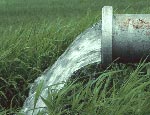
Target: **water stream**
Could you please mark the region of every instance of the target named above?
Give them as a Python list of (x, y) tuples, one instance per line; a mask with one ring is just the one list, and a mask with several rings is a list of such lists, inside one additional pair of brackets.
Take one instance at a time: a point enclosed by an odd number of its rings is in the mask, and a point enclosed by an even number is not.
[[(77, 37), (67, 49), (58, 59), (53, 65), (51, 68), (46, 69), (44, 73), (39, 77), (38, 77), (32, 85), (30, 89), (29, 96), (24, 103), (24, 105), (22, 111), (25, 115), (32, 115), (33, 112), (33, 110), (30, 110), (34, 108), (34, 97), (36, 92), (35, 91), (37, 86), (41, 80), (44, 80), (44, 84), (42, 88), (41, 96), (45, 98), (46, 98), (48, 93), (47, 92), (48, 89), (47, 86), (51, 86), (51, 85), (59, 83), (68, 80), (74, 72), (89, 64), (92, 64), (98, 62), (100, 63), (101, 61), (101, 21), (91, 26), (93, 27), (89, 28), (82, 33), (78, 36)], [(39, 98), (35, 107), (39, 109), (34, 110), (34, 114), (33, 115), (37, 115), (38, 111), (41, 111), (46, 106), (43, 101)], [(65, 84), (60, 84), (54, 89), (61, 89), (64, 85)]]

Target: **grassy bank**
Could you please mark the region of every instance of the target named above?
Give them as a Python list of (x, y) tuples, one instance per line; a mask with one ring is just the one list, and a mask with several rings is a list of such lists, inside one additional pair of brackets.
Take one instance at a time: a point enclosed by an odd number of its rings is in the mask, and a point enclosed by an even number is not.
[[(146, 66), (150, 64), (150, 63), (144, 64), (144, 61), (143, 63), (138, 64), (136, 69), (130, 68), (125, 65), (123, 65), (119, 68), (114, 65), (111, 69), (101, 73), (96, 73), (100, 76), (96, 77), (95, 77), (91, 75), (90, 77), (86, 76), (86, 78), (84, 75), (84, 79), (80, 76), (78, 76), (79, 78), (69, 80), (63, 89), (62, 89), (58, 92), (53, 92), (52, 94), (51, 90), (51, 87), (49, 87), (51, 93), (48, 96), (46, 99), (42, 98), (47, 107), (47, 110), (45, 111), (40, 112), (39, 115), (47, 114), (52, 115), (149, 115), (150, 111), (149, 107), (150, 105), (150, 100), (149, 102), (150, 96), (150, 76), (148, 75), (143, 71)], [(40, 96), (38, 93), (35, 95)]]
[[(134, 0), (130, 1), (130, 0), (123, 1), (125, 0), (94, 0), (96, 1), (90, 0), (12, 0), (0, 0), (0, 111), (4, 112), (3, 115), (8, 110), (11, 112), (16, 111), (21, 107), (24, 101), (28, 94), (29, 84), (33, 82), (47, 67), (51, 66), (64, 51), (67, 47), (75, 38), (79, 34), (89, 27), (98, 20), (100, 19), (101, 15), (101, 8), (105, 5), (110, 5), (114, 7), (114, 13), (150, 13), (150, 2), (146, 1)], [(145, 79), (149, 79), (146, 76)], [(125, 72), (121, 74), (126, 74)], [(118, 90), (120, 90), (118, 86)]]

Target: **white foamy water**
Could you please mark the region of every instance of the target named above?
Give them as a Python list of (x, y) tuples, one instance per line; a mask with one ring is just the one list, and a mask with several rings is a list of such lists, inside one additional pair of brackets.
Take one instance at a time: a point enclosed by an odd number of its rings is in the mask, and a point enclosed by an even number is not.
[[(29, 94), (29, 96), (24, 103), (24, 105), (22, 111), (25, 115), (32, 115), (37, 115), (38, 111), (40, 111), (44, 109), (41, 107), (46, 107), (46, 106), (43, 101), (39, 98), (36, 105), (36, 108), (39, 108), (34, 110), (34, 112), (33, 114), (33, 110), (29, 110), (34, 108), (34, 102), (35, 90), (37, 86), (41, 80), (44, 80), (44, 85), (42, 89), (41, 96), (45, 98), (46, 98), (48, 93), (47, 92), (48, 88), (47, 87), (52, 85), (55, 84), (60, 83), (69, 79), (74, 72), (85, 66), (89, 64), (92, 64), (97, 62), (101, 62), (101, 36), (102, 38), (101, 29), (101, 21), (92, 26), (92, 27), (86, 30), (77, 37), (67, 49), (58, 59), (53, 65), (52, 67), (47, 69), (41, 76), (36, 79), (31, 88)], [(65, 84), (61, 84), (54, 88), (60, 90), (64, 85)]]

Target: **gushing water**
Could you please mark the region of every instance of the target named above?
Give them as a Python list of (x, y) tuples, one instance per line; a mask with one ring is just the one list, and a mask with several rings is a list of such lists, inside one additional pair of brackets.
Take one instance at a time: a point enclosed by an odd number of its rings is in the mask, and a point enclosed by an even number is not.
[[(26, 100), (23, 107), (22, 112), (26, 115), (32, 115), (33, 112), (33, 110), (30, 110), (34, 108), (34, 98), (36, 92), (35, 90), (37, 86), (41, 80), (44, 80), (44, 84), (42, 88), (41, 96), (45, 98), (46, 98), (48, 94), (47, 90), (49, 89), (47, 87), (55, 84), (60, 83), (67, 80), (74, 72), (87, 65), (90, 64), (98, 62), (101, 62), (101, 36), (102, 38), (101, 29), (101, 21), (92, 26), (92, 27), (88, 29), (77, 37), (73, 42), (67, 49), (58, 59), (51, 68), (49, 68), (39, 77), (38, 77), (32, 85), (29, 93), (29, 97)], [(43, 101), (39, 98), (36, 104), (36, 106), (35, 108), (39, 108), (34, 110), (34, 114), (33, 115), (37, 115), (38, 111), (41, 111), (46, 106)], [(61, 89), (64, 85), (65, 84), (60, 84), (54, 89)]]

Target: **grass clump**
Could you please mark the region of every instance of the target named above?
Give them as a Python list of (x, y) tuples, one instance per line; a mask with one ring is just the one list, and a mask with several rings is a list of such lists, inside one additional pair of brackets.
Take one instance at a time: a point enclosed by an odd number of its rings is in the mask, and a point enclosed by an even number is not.
[(120, 68), (116, 68), (112, 66), (111, 70), (107, 70), (94, 79), (93, 78), (94, 76), (90, 77), (92, 78), (86, 77), (87, 81), (85, 83), (82, 79), (81, 81), (81, 75), (79, 78), (75, 79), (70, 79), (65, 85), (62, 89), (57, 92), (53, 92), (51, 91), (51, 87), (49, 87), (49, 93), (47, 98), (45, 99), (41, 97), (43, 101), (46, 105), (47, 109), (39, 114), (60, 115), (115, 115), (147, 115), (150, 113), (150, 109), (149, 108), (150, 104), (149, 100), (150, 98), (150, 76), (147, 74), (145, 74), (144, 69), (150, 63), (145, 63), (143, 62), (138, 65), (137, 65), (136, 69), (130, 69), (130, 67), (125, 67), (125, 65)]

